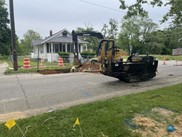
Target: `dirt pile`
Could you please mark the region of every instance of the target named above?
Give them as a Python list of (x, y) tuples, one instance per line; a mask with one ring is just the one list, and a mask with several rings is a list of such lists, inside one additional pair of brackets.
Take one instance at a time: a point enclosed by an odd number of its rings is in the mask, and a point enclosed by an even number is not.
[(100, 70), (100, 64), (98, 63), (93, 63), (87, 62), (85, 63), (81, 66), (78, 68), (77, 69), (78, 72), (99, 72)]
[[(133, 132), (141, 134), (142, 137), (164, 137), (162, 136), (169, 137), (182, 137), (182, 115), (179, 115), (174, 112), (167, 109), (161, 108), (154, 108), (147, 115), (143, 115), (139, 114), (135, 116), (132, 120), (136, 125), (138, 127), (134, 130), (132, 130)], [(167, 129), (167, 127), (170, 125), (174, 126), (175, 130), (172, 132), (168, 132)]]
[(85, 63), (82, 65), (78, 67), (73, 66), (72, 68), (66, 69), (50, 69), (52, 70), (46, 69), (40, 70), (38, 71), (39, 73), (44, 75), (53, 74), (65, 73), (76, 72), (99, 72), (100, 70), (100, 64), (98, 63), (92, 63), (89, 62)]

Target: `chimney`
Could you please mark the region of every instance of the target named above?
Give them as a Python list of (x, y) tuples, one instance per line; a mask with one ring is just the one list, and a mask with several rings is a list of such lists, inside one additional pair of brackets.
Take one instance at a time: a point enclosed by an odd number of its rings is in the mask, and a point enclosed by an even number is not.
[(53, 34), (51, 29), (50, 32), (50, 36), (54, 35)]

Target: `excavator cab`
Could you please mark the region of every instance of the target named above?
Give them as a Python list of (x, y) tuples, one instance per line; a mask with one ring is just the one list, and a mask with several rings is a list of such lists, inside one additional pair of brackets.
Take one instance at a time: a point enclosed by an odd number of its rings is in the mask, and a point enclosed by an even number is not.
[(110, 40), (111, 39), (107, 40), (101, 40), (99, 46), (98, 45), (98, 50), (97, 55), (100, 60), (99, 60), (101, 63), (102, 73), (105, 74), (112, 73), (114, 69), (113, 67), (113, 63), (120, 62), (122, 62), (123, 61), (122, 56), (121, 50), (116, 47), (115, 44), (114, 40)]
[(118, 60), (122, 61), (121, 55), (122, 56), (121, 50), (116, 47), (115, 44), (114, 40), (101, 40), (99, 45), (98, 48), (97, 56), (100, 56), (101, 59), (109, 60), (109, 59), (113, 61), (120, 61)]

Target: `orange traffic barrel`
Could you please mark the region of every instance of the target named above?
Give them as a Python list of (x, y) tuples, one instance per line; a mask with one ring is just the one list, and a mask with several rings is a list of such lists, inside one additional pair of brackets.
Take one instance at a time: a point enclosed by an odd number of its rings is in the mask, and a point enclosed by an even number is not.
[(58, 66), (64, 66), (63, 58), (59, 58), (58, 61)]
[(24, 63), (23, 68), (28, 69), (30, 68), (30, 59), (28, 58), (24, 58)]

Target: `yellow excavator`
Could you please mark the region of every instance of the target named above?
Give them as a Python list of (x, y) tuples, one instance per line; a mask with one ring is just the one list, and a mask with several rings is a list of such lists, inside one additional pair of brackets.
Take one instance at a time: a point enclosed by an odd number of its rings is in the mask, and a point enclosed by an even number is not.
[(76, 33), (73, 29), (72, 34), (73, 43), (75, 44), (75, 59), (77, 59), (81, 66), (81, 62), (79, 59), (78, 54), (79, 56), (78, 49), (78, 36), (90, 36), (97, 37), (100, 41), (98, 46), (97, 53), (98, 61), (99, 61), (101, 65), (101, 69), (100, 73), (104, 74), (105, 75), (117, 78), (122, 81), (129, 82), (141, 81), (148, 80), (156, 76), (157, 69), (158, 65), (158, 61), (152, 56), (147, 55), (143, 56), (136, 55), (132, 55), (128, 57), (127, 61), (124, 61), (122, 57), (122, 50), (116, 47), (115, 42), (114, 40), (110, 39), (104, 39), (103, 35), (101, 33), (97, 32), (82, 32)]

